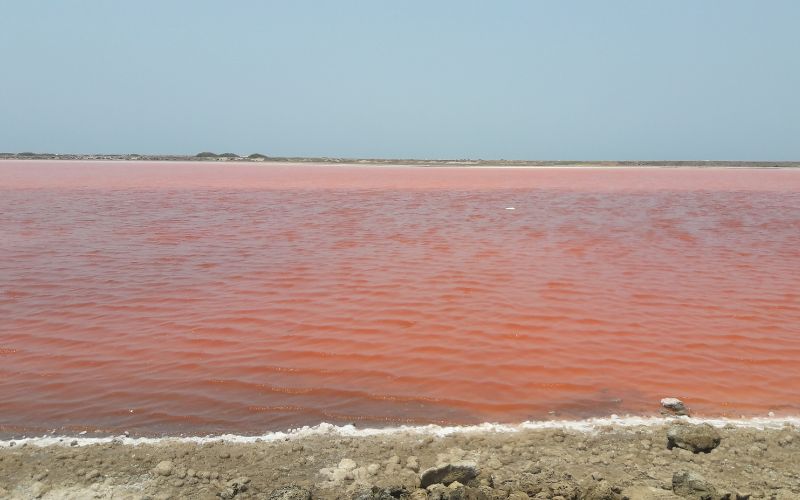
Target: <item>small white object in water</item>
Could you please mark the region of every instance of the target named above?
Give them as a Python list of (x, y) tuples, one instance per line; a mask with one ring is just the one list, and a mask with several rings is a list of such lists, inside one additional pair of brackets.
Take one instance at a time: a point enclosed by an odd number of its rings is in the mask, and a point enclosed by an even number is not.
[(504, 209), (509, 210), (515, 210), (515, 207), (507, 207)]
[(660, 401), (662, 406), (668, 409), (675, 411), (683, 411), (686, 409), (684, 404), (681, 400), (676, 398), (668, 397), (669, 398), (664, 398)]

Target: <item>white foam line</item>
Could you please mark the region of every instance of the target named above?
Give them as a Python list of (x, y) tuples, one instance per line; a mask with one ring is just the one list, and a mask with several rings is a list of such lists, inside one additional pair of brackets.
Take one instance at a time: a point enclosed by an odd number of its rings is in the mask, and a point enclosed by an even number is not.
[(576, 420), (527, 421), (517, 424), (484, 423), (476, 425), (458, 426), (442, 426), (433, 424), (418, 426), (405, 426), (381, 428), (357, 428), (352, 425), (339, 426), (327, 423), (253, 436), (226, 434), (211, 436), (180, 437), (176, 436), (155, 438), (118, 436), (112, 437), (55, 436), (27, 437), (11, 440), (0, 440), (0, 448), (16, 447), (24, 444), (41, 447), (48, 446), (85, 446), (109, 443), (114, 441), (127, 445), (182, 443), (202, 444), (211, 442), (244, 443), (286, 441), (324, 435), (346, 437), (362, 437), (400, 434), (434, 436), (440, 437), (461, 433), (512, 433), (526, 430), (549, 429), (563, 429), (589, 433), (597, 432), (607, 427), (618, 428), (651, 427), (682, 421), (695, 424), (706, 423), (716, 427), (734, 426), (739, 428), (762, 429), (778, 429), (788, 425), (800, 428), (800, 417), (762, 417), (736, 419), (722, 418), (613, 416), (608, 417)]

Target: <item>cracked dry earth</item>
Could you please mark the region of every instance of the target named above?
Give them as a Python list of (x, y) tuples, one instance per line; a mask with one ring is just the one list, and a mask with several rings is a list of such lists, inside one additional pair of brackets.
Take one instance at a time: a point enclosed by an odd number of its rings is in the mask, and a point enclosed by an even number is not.
[(525, 430), (511, 433), (480, 431), (438, 437), (416, 433), (399, 433), (371, 436), (347, 437), (336, 434), (307, 436), (278, 441), (240, 444), (217, 441), (200, 444), (167, 440), (154, 444), (131, 445), (118, 442), (80, 446), (61, 445), (41, 447), (30, 444), (0, 448), (0, 498), (88, 499), (262, 499), (291, 500), (354, 498), (366, 500), (404, 498), (416, 500), (499, 499), (613, 500), (672, 499), (800, 499), (800, 432), (793, 426), (767, 430), (728, 427), (717, 429), (680, 423), (662, 426), (600, 428), (591, 433), (556, 429)]

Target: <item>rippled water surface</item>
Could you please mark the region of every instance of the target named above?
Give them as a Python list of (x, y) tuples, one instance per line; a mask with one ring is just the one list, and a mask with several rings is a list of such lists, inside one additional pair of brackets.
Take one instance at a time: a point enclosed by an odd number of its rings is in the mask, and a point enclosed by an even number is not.
[(321, 422), (376, 424), (501, 421), (632, 413), (655, 413), (661, 396), (681, 396), (701, 415), (800, 414), (800, 171), (721, 169), (487, 169), (149, 163), (0, 162), (0, 432), (11, 434), (81, 429), (157, 433), (259, 432)]

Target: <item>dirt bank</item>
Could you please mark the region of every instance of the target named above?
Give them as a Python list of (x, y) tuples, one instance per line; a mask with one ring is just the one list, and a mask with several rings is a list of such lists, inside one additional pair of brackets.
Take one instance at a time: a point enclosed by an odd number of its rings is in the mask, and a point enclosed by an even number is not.
[(354, 437), (330, 434), (251, 443), (210, 442), (196, 443), (171, 441), (134, 445), (117, 442), (72, 447), (69, 439), (60, 445), (38, 446), (29, 443), (0, 448), (0, 498), (128, 498), (133, 499), (200, 498), (277, 498), (286, 499), (329, 498), (496, 499), (506, 498), (591, 499), (748, 498), (800, 499), (800, 432), (792, 426), (766, 430), (726, 427), (716, 429), (679, 423), (655, 426), (598, 428), (591, 432), (557, 429), (522, 430), (518, 432), (471, 432), (439, 436), (409, 433)]

